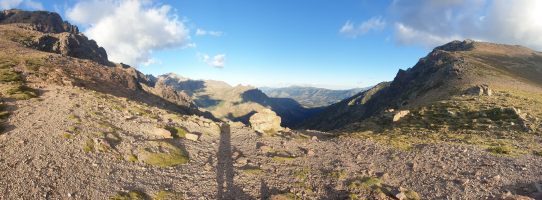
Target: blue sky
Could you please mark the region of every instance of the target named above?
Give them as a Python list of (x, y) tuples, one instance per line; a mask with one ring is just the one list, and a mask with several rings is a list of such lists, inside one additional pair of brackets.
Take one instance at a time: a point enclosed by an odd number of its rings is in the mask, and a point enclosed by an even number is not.
[[(410, 67), (437, 45), (456, 39), (474, 38), (478, 40), (522, 44), (530, 44), (532, 48), (540, 49), (542, 42), (536, 35), (540, 35), (542, 24), (537, 23), (540, 4), (533, 1), (519, 0), (504, 6), (499, 1), (479, 0), (445, 0), (436, 2), (427, 0), (381, 0), (377, 1), (359, 0), (330, 1), (326, 0), (233, 0), (229, 1), (219, 0), (139, 1), (132, 6), (134, 13), (112, 15), (111, 7), (123, 8), (123, 3), (135, 1), (105, 0), (78, 1), (74, 0), (51, 0), (41, 1), (19, 0), (19, 4), (10, 6), (26, 9), (43, 9), (59, 12), (63, 17), (80, 26), (87, 36), (98, 41), (116, 61), (136, 65), (142, 72), (157, 75), (172, 72), (189, 78), (222, 80), (234, 85), (275, 86), (303, 85), (339, 89), (370, 86), (382, 81), (392, 80), (398, 70)], [(149, 11), (155, 11), (164, 14), (141, 23), (129, 20)], [(162, 34), (159, 23), (173, 25), (177, 31)], [(509, 15), (502, 19), (503, 13), (509, 13), (510, 9), (516, 9), (526, 13), (522, 16)], [(506, 23), (520, 24), (523, 32), (512, 32), (507, 35), (512, 25)], [(140, 36), (131, 38), (118, 34), (124, 30)], [(107, 23), (107, 19), (119, 19), (128, 21), (118, 24)], [(141, 29), (131, 29), (135, 26), (157, 30), (138, 33)], [(126, 54), (128, 48), (138, 52), (144, 51), (136, 56)], [(499, 36), (494, 33), (500, 26), (503, 31)], [(518, 18), (535, 20), (517, 22)], [(146, 19), (144, 15), (136, 20)], [(490, 32), (488, 27), (496, 29)], [(145, 43), (142, 38), (150, 40)]]

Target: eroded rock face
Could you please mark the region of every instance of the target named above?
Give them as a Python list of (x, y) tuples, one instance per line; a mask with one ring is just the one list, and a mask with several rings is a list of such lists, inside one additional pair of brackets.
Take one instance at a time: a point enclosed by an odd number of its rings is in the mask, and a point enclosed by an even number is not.
[(265, 109), (251, 116), (249, 120), (250, 123), (252, 128), (260, 133), (273, 134), (284, 129), (280, 124), (281, 124), (281, 119), (280, 117), (276, 115), (276, 113), (269, 109)]
[(75, 34), (80, 33), (77, 27), (67, 22), (63, 21), (61, 17), (56, 13), (44, 11), (34, 11), (32, 12), (13, 9), (11, 10), (5, 10), (0, 13), (0, 24), (11, 24), (15, 23), (32, 24), (31, 28), (34, 30), (46, 33), (58, 33), (67, 32)]
[(104, 65), (110, 65), (108, 59), (107, 54), (104, 48), (98, 46), (94, 40), (90, 40), (85, 36), (81, 34), (76, 34), (70, 33), (64, 32), (66, 33), (52, 34), (45, 34), (37, 37), (30, 41), (25, 41), (24, 45), (28, 47), (43, 51), (84, 59), (92, 60)]
[(101, 64), (109, 66), (111, 65), (108, 59), (107, 54), (104, 48), (98, 46), (94, 40), (90, 40), (85, 36), (79, 32), (77, 27), (67, 22), (63, 21), (61, 17), (56, 13), (41, 11), (36, 11), (7, 10), (0, 12), (0, 24), (14, 24), (18, 27), (27, 30), (31, 30), (27, 38), (17, 41), (28, 47), (42, 51), (60, 54), (77, 58), (92, 60)]

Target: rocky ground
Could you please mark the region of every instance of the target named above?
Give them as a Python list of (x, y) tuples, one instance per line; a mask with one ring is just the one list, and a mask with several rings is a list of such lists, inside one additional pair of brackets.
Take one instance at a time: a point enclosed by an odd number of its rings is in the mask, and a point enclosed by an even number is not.
[(26, 100), (4, 102), (11, 113), (4, 133), (0, 137), (0, 199), (103, 199), (128, 196), (159, 199), (165, 196), (189, 199), (355, 199), (365, 197), (372, 199), (481, 199), (499, 198), (508, 191), (512, 193), (535, 197), (539, 191), (542, 178), (542, 157), (534, 155), (502, 156), (490, 153), (479, 147), (466, 145), (436, 144), (419, 145), (407, 151), (381, 145), (369, 140), (346, 137), (332, 137), (325, 133), (312, 131), (290, 132), (271, 136), (259, 134), (244, 126), (211, 121), (201, 117), (176, 115), (166, 110), (121, 98), (75, 87), (65, 87), (46, 85), (35, 85), (40, 91), (40, 97)]

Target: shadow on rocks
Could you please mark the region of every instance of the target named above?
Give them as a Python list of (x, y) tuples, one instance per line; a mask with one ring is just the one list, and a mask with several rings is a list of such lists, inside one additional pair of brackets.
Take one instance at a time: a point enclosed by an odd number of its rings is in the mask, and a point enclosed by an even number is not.
[(227, 123), (221, 126), (221, 131), (219, 147), (217, 154), (217, 165), (216, 169), (217, 171), (216, 175), (217, 187), (217, 199), (254, 199), (247, 194), (243, 192), (242, 188), (239, 187), (234, 184), (234, 177), (235, 175), (232, 156), (233, 152), (231, 142), (231, 134), (230, 127)]

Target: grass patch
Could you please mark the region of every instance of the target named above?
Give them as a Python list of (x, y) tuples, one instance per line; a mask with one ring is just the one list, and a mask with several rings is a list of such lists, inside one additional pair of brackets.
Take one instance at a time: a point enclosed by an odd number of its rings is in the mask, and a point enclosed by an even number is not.
[(10, 69), (0, 69), (0, 82), (8, 83), (9, 82), (19, 82), (21, 81), (21, 77), (19, 73), (15, 72)]
[(511, 147), (507, 146), (492, 146), (487, 148), (487, 151), (492, 153), (495, 154), (502, 155), (502, 154), (506, 155), (511, 154), (512, 150)]
[(74, 136), (72, 134), (68, 133), (63, 133), (62, 136), (63, 138), (68, 139), (73, 139)]
[(143, 200), (147, 199), (147, 195), (144, 193), (140, 191), (138, 191), (132, 190), (134, 191), (124, 192), (118, 192), (114, 195), (109, 198), (111, 200)]
[(164, 142), (159, 142), (158, 144), (160, 149), (164, 152), (152, 152), (147, 149), (143, 150), (138, 157), (145, 163), (153, 166), (162, 167), (171, 167), (188, 163), (189, 159), (188, 153), (181, 149), (171, 144)]
[(184, 129), (185, 128), (177, 127), (168, 126), (164, 128), (169, 131), (170, 131), (174, 138), (185, 138), (185, 137), (187, 133), (188, 132)]
[(26, 86), (22, 85), (17, 85), (10, 88), (6, 91), (6, 93), (8, 96), (17, 100), (27, 100), (32, 98), (36, 98), (38, 96), (36, 90)]
[(126, 158), (127, 161), (132, 162), (136, 162), (138, 161), (138, 157), (137, 156), (133, 154), (129, 154)]
[(160, 191), (151, 199), (156, 200), (180, 200), (184, 199), (182, 195), (182, 194), (176, 192), (161, 190), (163, 191)]
[(353, 190), (377, 188), (381, 187), (382, 182), (380, 179), (373, 177), (365, 177), (361, 178), (357, 178), (353, 180), (348, 184), (348, 188), (351, 190)]
[(94, 152), (95, 148), (94, 145), (94, 141), (90, 139), (86, 141), (85, 142), (83, 145), (83, 150), (85, 153)]
[(332, 171), (330, 174), (331, 177), (337, 180), (346, 180), (348, 176), (348, 175), (345, 170), (335, 170), (337, 171)]

